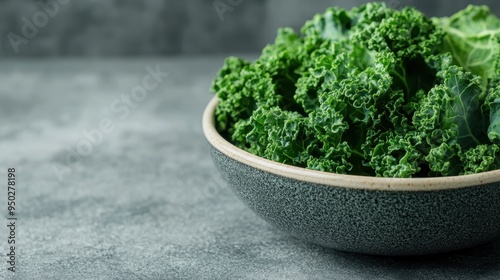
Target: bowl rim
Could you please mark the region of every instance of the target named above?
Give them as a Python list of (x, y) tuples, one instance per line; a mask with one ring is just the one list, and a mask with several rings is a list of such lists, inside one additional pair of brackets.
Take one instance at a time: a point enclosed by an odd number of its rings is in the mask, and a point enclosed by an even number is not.
[(313, 170), (281, 163), (269, 160), (250, 153), (233, 145), (219, 134), (215, 127), (215, 110), (219, 100), (218, 96), (214, 96), (204, 110), (202, 121), (203, 131), (206, 138), (211, 145), (220, 152), (229, 157), (237, 161), (266, 172), (292, 179), (305, 182), (329, 186), (366, 190), (397, 191), (431, 191), (455, 189), (477, 186), (491, 183), (500, 182), (500, 169), (491, 171), (474, 174), (454, 176), (420, 178), (389, 178), (358, 175), (340, 174)]

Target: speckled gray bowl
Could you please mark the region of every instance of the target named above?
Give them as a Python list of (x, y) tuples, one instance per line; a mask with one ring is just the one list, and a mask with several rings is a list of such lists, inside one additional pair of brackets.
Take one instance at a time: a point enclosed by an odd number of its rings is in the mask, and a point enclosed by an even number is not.
[(450, 177), (401, 179), (346, 175), (314, 171), (278, 163), (253, 155), (234, 146), (219, 135), (214, 126), (214, 110), (218, 102), (215, 97), (207, 106), (203, 119), (203, 127), (205, 135), (210, 144), (213, 161), (238, 197), (258, 215), (271, 224), (302, 240), (345, 251), (381, 255), (415, 255), (445, 252), (473, 246), (490, 240), (500, 235), (500, 170), (472, 175)]

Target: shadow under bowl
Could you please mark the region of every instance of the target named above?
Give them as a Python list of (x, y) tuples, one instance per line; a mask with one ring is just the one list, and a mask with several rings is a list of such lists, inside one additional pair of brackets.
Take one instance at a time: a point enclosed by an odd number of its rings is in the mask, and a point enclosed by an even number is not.
[(214, 124), (214, 112), (219, 100), (215, 96), (205, 109), (203, 120), (203, 131), (211, 147), (211, 155), (217, 168), (239, 199), (259, 216), (271, 224), (302, 240), (344, 251), (378, 255), (416, 255), (442, 253), (474, 246), (491, 240), (500, 235), (500, 170), (470, 175), (433, 178), (383, 178), (338, 174), (316, 171), (274, 162), (249, 153), (231, 144), (218, 133)]

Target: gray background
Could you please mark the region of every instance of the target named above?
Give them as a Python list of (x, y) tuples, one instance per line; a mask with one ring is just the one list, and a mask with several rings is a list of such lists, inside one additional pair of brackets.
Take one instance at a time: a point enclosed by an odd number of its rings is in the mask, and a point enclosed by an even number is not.
[[(230, 53), (254, 53), (273, 40), (277, 27), (290, 26), (297, 29), (314, 14), (322, 11), (329, 6), (352, 7), (368, 1), (356, 0), (347, 1), (331, 0), (217, 0), (225, 4), (236, 3), (228, 12), (218, 14), (214, 6), (214, 0), (187, 0), (181, 1), (139, 0), (59, 0), (58, 10), (44, 22), (43, 16), (37, 18), (36, 14), (40, 9), (40, 2), (53, 3), (57, 0), (0, 0), (0, 52), (4, 57), (13, 56), (113, 56), (162, 55)], [(497, 15), (500, 14), (500, 5), (494, 0), (478, 1), (437, 1), (389, 0), (388, 5), (395, 8), (411, 5), (420, 9), (430, 16), (441, 16), (453, 13), (471, 3), (489, 5)], [(41, 25), (32, 39), (23, 36), (22, 29), (25, 24), (23, 18), (34, 24), (34, 16)], [(13, 48), (9, 34), (21, 35), (27, 40), (20, 44), (17, 53)]]

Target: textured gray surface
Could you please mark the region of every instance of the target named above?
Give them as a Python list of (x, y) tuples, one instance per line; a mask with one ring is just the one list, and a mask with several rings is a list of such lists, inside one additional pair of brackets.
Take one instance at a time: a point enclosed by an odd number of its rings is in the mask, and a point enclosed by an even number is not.
[[(16, 167), (18, 176), (18, 255), (17, 274), (8, 273), (5, 254), (7, 244), (6, 193), (2, 187), (0, 234), (1, 261), (0, 279), (350, 279), (500, 279), (500, 239), (471, 249), (444, 255), (406, 258), (376, 257), (339, 252), (301, 242), (266, 224), (242, 204), (221, 180), (211, 160), (201, 129), (202, 110), (211, 97), (207, 90), (211, 80), (222, 63), (222, 57), (206, 58), (191, 58), (114, 61), (3, 61), (0, 68), (0, 181), (5, 181), (7, 166)], [(110, 108), (114, 101), (141, 83), (148, 65), (155, 67), (159, 62), (161, 70), (171, 74), (122, 120)], [(67, 146), (74, 148), (84, 137), (81, 131), (95, 129), (106, 116), (117, 126), (113, 132), (105, 135), (101, 144), (92, 147), (92, 152), (84, 157), (59, 180), (53, 169), (54, 162), (65, 164)]]

